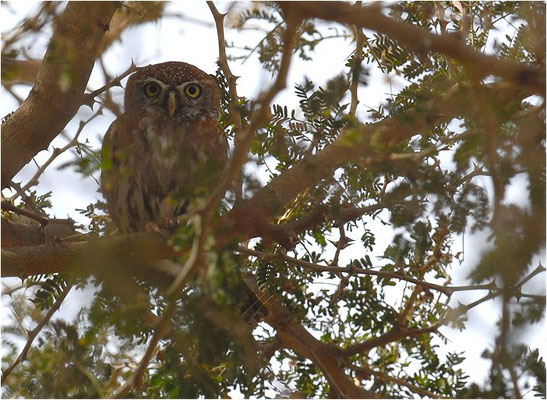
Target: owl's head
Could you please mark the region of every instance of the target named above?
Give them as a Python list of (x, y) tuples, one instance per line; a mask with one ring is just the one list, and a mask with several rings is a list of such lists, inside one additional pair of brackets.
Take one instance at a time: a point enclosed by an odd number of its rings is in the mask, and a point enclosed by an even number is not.
[(192, 65), (182, 62), (166, 62), (141, 68), (130, 77), (126, 86), (125, 101), (125, 111), (157, 114), (170, 119), (189, 121), (198, 120), (207, 116), (217, 118), (220, 110), (220, 91), (215, 78)]

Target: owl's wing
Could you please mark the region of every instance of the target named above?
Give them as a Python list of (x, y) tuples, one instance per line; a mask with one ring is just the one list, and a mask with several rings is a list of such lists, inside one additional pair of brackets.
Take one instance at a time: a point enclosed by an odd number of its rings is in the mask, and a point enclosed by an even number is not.
[[(127, 156), (127, 151), (131, 142), (131, 136), (130, 132), (134, 125), (129, 119), (122, 115), (111, 124), (103, 139), (101, 154), (101, 190), (106, 200), (109, 213), (118, 228), (123, 227), (120, 220), (119, 209), (120, 202), (126, 200), (127, 185), (122, 184), (121, 169), (121, 163), (123, 158)], [(127, 229), (121, 229), (123, 232)]]

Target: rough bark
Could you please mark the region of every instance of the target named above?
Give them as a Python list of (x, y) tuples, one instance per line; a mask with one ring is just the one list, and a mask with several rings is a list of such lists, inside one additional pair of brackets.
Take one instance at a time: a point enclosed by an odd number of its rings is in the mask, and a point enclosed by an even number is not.
[(488, 75), (495, 75), (503, 78), (517, 85), (531, 89), (535, 94), (544, 95), (546, 88), (544, 68), (538, 66), (506, 60), (482, 53), (466, 45), (458, 34), (435, 34), (423, 28), (385, 16), (381, 10), (381, 4), (376, 4), (366, 7), (356, 7), (347, 2), (278, 2), (283, 10), (292, 12), (304, 18), (318, 18), (357, 26), (385, 34), (406, 45), (417, 54), (421, 54), (429, 52), (439, 52), (459, 61), (475, 79), (480, 79)]
[(51, 141), (57, 136), (76, 113), (82, 103), (82, 98), (104, 35), (109, 27), (109, 22), (119, 3), (111, 2), (70, 2), (63, 13), (54, 24), (54, 31), (35, 83), (28, 97), (19, 108), (2, 126), (2, 188), (8, 187), (13, 177), (40, 151), (46, 149)]

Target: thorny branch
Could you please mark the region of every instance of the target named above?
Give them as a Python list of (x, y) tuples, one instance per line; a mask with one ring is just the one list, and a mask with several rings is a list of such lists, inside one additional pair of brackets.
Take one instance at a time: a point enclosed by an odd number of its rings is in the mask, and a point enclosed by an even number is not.
[(50, 220), (42, 215), (39, 215), (30, 211), (14, 206), (10, 201), (2, 200), (1, 205), (2, 210), (10, 211), (34, 220), (43, 225), (48, 224), (46, 223)]
[(373, 375), (382, 380), (395, 383), (404, 386), (408, 388), (414, 392), (426, 397), (431, 398), (443, 398), (431, 392), (413, 384), (403, 379), (391, 376), (380, 371), (374, 370), (370, 368), (364, 367), (360, 367), (353, 365), (349, 365), (349, 368), (357, 372), (366, 374), (367, 375)]
[(239, 96), (238, 95), (236, 82), (238, 77), (234, 76), (228, 64), (225, 44), (226, 42), (224, 30), (224, 19), (226, 15), (219, 12), (212, 1), (207, 1), (207, 4), (213, 16), (217, 31), (219, 52), (218, 63), (228, 81), (228, 85), (230, 97), (230, 101), (228, 105), (229, 109), (230, 117), (234, 124), (236, 135), (236, 142), (239, 138), (239, 137), (243, 130), (243, 125), (238, 105)]
[[(2, 188), (8, 187), (12, 179), (40, 150), (45, 149), (73, 117), (81, 105), (79, 100), (85, 89), (100, 47), (102, 39), (117, 5), (113, 2), (75, 2), (68, 4), (63, 12), (56, 20), (54, 31), (34, 85), (27, 99), (18, 109), (2, 126)], [(67, 74), (75, 78), (63, 86)], [(77, 52), (80, 57), (70, 57)], [(56, 98), (56, 102), (51, 102), (50, 98)]]
[(73, 137), (66, 145), (61, 148), (54, 148), (50, 156), (37, 170), (28, 182), (18, 191), (8, 200), (13, 201), (18, 198), (21, 192), (25, 192), (32, 187), (38, 184), (38, 181), (40, 177), (56, 158), (71, 148), (80, 145), (79, 138), (85, 126), (98, 116), (102, 114), (102, 107), (89, 118), (85, 121), (80, 121), (78, 129)]
[(132, 62), (128, 69), (121, 74), (115, 78), (106, 83), (104, 86), (82, 96), (82, 104), (85, 104), (92, 108), (95, 101), (94, 98), (107, 91), (111, 88), (117, 86), (121, 86), (121, 81), (126, 77), (139, 69), (132, 60)]
[(357, 8), (347, 3), (335, 2), (322, 2), (318, 3), (304, 2), (278, 2), (283, 9), (290, 9), (300, 16), (307, 18), (314, 17), (358, 26), (385, 34), (405, 44), (417, 53), (432, 51), (444, 54), (461, 62), (474, 75), (479, 79), (486, 74), (491, 74), (499, 76), (519, 86), (526, 87), (532, 94), (545, 95), (545, 75), (542, 69), (532, 65), (505, 60), (479, 52), (468, 46), (453, 35), (437, 35), (423, 28), (387, 17), (382, 12), (382, 5), (378, 3), (367, 7)]
[[(267, 122), (269, 105), (272, 100), (285, 86), (294, 44), (297, 24), (292, 24), (288, 22), (287, 35), (281, 64), (277, 79), (269, 90), (260, 96), (260, 109), (253, 117), (250, 124), (241, 134), (241, 140), (237, 144), (229, 164), (226, 176), (201, 209), (197, 210), (192, 217), (196, 232), (190, 255), (184, 265), (166, 293), (171, 299), (166, 309), (156, 324), (155, 333), (137, 369), (116, 394), (116, 397), (123, 396), (133, 387), (140, 384), (145, 370), (153, 354), (158, 341), (164, 336), (178, 293), (193, 275), (197, 267), (201, 265), (213, 213), (221, 199), (237, 174), (241, 171), (241, 167), (246, 160), (249, 145), (255, 131)], [(219, 15), (213, 3), (208, 3), (218, 27), (222, 24), (223, 17)], [(223, 35), (223, 29), (219, 29), (219, 43), (221, 50), (224, 44)], [(232, 101), (238, 101), (236, 96)], [(224, 67), (229, 67), (226, 62)]]
[[(222, 197), (233, 181), (241, 171), (241, 167), (247, 159), (248, 150), (255, 132), (266, 124), (269, 119), (269, 111), (271, 102), (276, 95), (286, 87), (286, 82), (296, 40), (296, 33), (300, 20), (291, 17), (289, 14), (286, 19), (287, 26), (284, 37), (284, 42), (279, 70), (276, 79), (268, 91), (260, 93), (258, 100), (259, 104), (258, 110), (253, 115), (249, 125), (242, 132), (239, 140), (230, 159), (223, 181), (212, 194), (203, 208), (205, 209), (210, 208), (212, 204), (216, 204)], [(215, 20), (221, 22), (222, 17), (219, 17), (214, 5), (210, 6), (213, 14), (216, 15)], [(232, 101), (237, 101), (237, 98), (232, 98)]]
[(342, 267), (333, 265), (325, 266), (298, 259), (279, 253), (271, 254), (239, 246), (235, 249), (241, 253), (257, 257), (264, 260), (276, 260), (285, 262), (312, 270), (319, 273), (325, 272), (340, 275), (345, 273), (351, 275), (356, 274), (371, 275), (389, 279), (397, 279), (413, 283), (420, 287), (426, 288), (438, 291), (449, 297), (455, 292), (474, 290), (491, 290), (497, 288), (492, 283), (481, 285), (449, 286), (439, 285), (396, 272), (374, 270), (355, 267), (353, 264), (346, 267)]
[[(228, 106), (228, 110), (230, 118), (234, 125), (235, 137), (235, 144), (238, 148), (243, 131), (243, 121), (240, 110), (239, 99), (236, 82), (238, 77), (234, 76), (229, 65), (226, 52), (226, 42), (224, 30), (224, 19), (226, 15), (219, 12), (212, 1), (207, 1), (207, 4), (213, 16), (217, 32), (219, 53), (218, 64), (222, 70), (228, 82), (229, 97)], [(234, 191), (237, 199), (242, 198), (242, 177), (241, 174), (235, 179), (234, 186)]]
[(72, 287), (71, 285), (68, 285), (63, 291), (53, 305), (44, 316), (40, 321), (37, 326), (28, 333), (28, 338), (26, 343), (23, 349), (17, 358), (12, 364), (2, 371), (1, 383), (4, 383), (7, 378), (11, 373), (15, 367), (25, 360), (33, 342), (37, 336), (41, 331), (48, 323), (53, 315), (60, 307), (66, 297), (70, 291)]
[[(359, 104), (358, 93), (359, 79), (363, 61), (364, 57), (363, 48), (365, 41), (365, 36), (360, 27), (352, 26), (355, 33), (355, 42), (356, 40), (355, 49), (354, 63), (352, 66), (352, 71), (350, 86), (351, 100), (349, 114), (355, 117), (358, 104)], [(361, 7), (362, 1), (357, 1), (354, 7)]]

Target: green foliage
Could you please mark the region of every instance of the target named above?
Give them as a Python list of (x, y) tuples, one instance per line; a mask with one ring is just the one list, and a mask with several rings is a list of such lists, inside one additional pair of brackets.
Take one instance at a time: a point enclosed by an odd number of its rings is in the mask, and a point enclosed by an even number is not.
[(38, 288), (34, 294), (32, 301), (39, 309), (46, 310), (50, 308), (67, 286), (66, 280), (58, 274), (54, 274), (49, 276), (35, 276), (27, 279), (27, 284), (35, 284)]
[[(268, 181), (283, 174), (332, 145), (349, 152), (369, 144), (358, 162), (339, 161), (330, 175), (304, 190), (268, 222), (273, 225), (294, 227), (286, 232), (294, 246), (289, 249), (269, 240), (259, 240), (252, 248), (270, 257), (245, 257), (235, 250), (236, 238), (222, 249), (214, 248), (214, 232), (208, 239), (200, 271), (174, 300), (169, 332), (162, 338), (143, 378), (143, 385), (130, 390), (129, 398), (166, 398), (227, 397), (235, 387), (246, 397), (287, 396), (271, 383), (274, 378), (300, 397), (330, 397), (338, 395), (321, 365), (282, 342), (280, 334), (263, 322), (253, 331), (241, 315), (257, 304), (248, 305), (249, 290), (242, 280), (242, 273), (253, 274), (266, 302), (273, 299), (290, 312), (292, 318), (320, 341), (344, 350), (396, 332), (409, 331), (407, 335), (349, 354), (343, 369), (348, 378), (384, 398), (407, 398), (428, 393), (434, 396), (473, 398), (515, 397), (515, 389), (507, 378), (511, 368), (526, 381), (521, 390), (530, 389), (538, 396), (545, 396), (545, 365), (537, 350), (522, 345), (524, 331), (545, 318), (545, 296), (529, 293), (525, 282), (545, 243), (545, 109), (533, 99), (524, 100), (519, 88), (494, 80), (477, 81), (468, 68), (440, 53), (414, 51), (382, 33), (368, 33), (362, 50), (367, 66), (356, 63), (356, 48), (334, 76), (326, 77), (322, 86), (304, 77), (292, 88), (299, 104), (274, 103), (270, 106), (271, 118), (256, 133), (250, 145), (249, 165), (242, 177), (243, 198), (251, 197), (263, 184), (258, 181), (256, 168), (266, 171)], [(113, 259), (84, 284), (94, 288), (93, 301), (74, 321), (55, 321), (46, 328), (24, 363), (7, 379), (4, 393), (10, 397), (107, 397), (130, 377), (170, 300), (164, 295), (172, 279), (154, 281), (134, 272), (142, 268)], [(385, 6), (390, 17), (438, 33), (455, 35), (476, 51), (494, 51), (501, 58), (544, 66), (544, 5), (537, 3), (398, 2)], [(492, 362), (487, 382), (476, 382), (460, 366), (468, 354), (455, 353), (437, 327), (444, 325), (460, 330), (467, 328), (467, 315), (440, 291), (403, 280), (401, 276), (441, 285), (454, 285), (450, 274), (462, 261), (466, 250), (459, 247), (461, 239), (479, 231), (489, 236), (469, 275), (471, 283), (497, 282), (488, 293), (500, 296), (505, 316), (499, 322), (497, 336), (483, 356)], [(279, 68), (285, 24), (277, 3), (255, 3), (238, 15), (240, 29), (257, 22), (268, 31), (255, 47), (245, 43), (245, 59), (256, 54), (263, 68), (275, 75)], [(305, 19), (299, 28), (294, 52), (301, 60), (312, 60), (323, 40), (354, 38), (347, 28)], [(370, 109), (360, 90), (358, 113), (350, 113), (352, 82), (364, 87), (375, 69), (407, 83), (402, 90), (389, 95), (376, 109)], [(222, 92), (220, 123), (231, 141), (237, 142), (233, 112), (239, 113), (245, 129), (256, 105), (247, 98), (231, 99), (226, 78), (220, 67), (215, 74)], [(40, 311), (49, 308), (70, 279), (55, 275), (26, 280), (37, 286), (31, 297)], [(395, 143), (376, 142), (385, 131), (362, 134), (381, 120), (404, 126), (423, 117), (422, 129)], [(5, 366), (17, 357), (15, 338), (23, 334), (17, 318), (35, 309), (14, 295), (12, 306), (18, 317), (7, 327)], [(101, 237), (114, 231), (100, 201), (78, 211), (89, 220), (88, 231)], [(98, 168), (97, 154), (83, 146), (75, 161), (64, 164), (87, 176)], [(505, 199), (513, 181), (525, 179), (528, 205), (515, 205)], [(178, 249), (189, 249), (197, 233), (192, 225), (182, 225), (171, 242)], [(235, 190), (223, 200), (214, 222), (220, 221), (240, 200)], [(30, 191), (29, 196), (40, 210), (50, 207), (50, 193), (40, 196)], [(509, 35), (491, 39), (497, 29), (507, 30), (506, 24), (517, 23)], [(305, 266), (308, 262), (332, 269), (322, 274)], [(296, 258), (303, 263), (282, 262), (283, 256)], [(362, 270), (381, 271), (385, 276), (374, 276)], [(452, 103), (439, 106), (451, 93)], [(341, 237), (353, 240), (343, 247)], [(344, 132), (344, 141), (333, 145)], [(389, 235), (377, 227), (389, 227)]]

